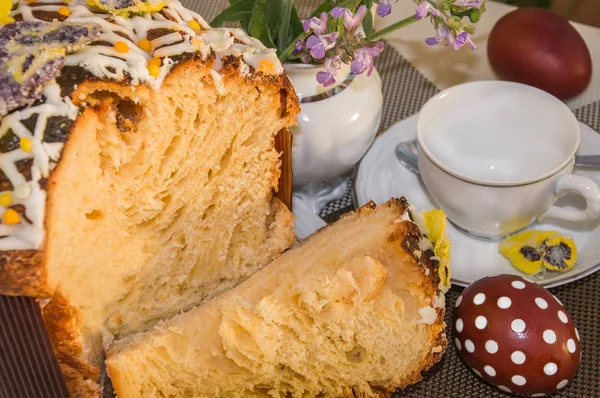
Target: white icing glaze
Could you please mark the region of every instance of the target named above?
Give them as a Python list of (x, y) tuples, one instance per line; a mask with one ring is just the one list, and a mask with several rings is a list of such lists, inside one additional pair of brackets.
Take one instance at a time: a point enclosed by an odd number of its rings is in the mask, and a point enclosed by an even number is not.
[[(172, 57), (187, 53), (197, 53), (204, 61), (213, 53), (215, 62), (209, 72), (220, 95), (226, 92), (219, 72), (222, 68), (222, 59), (227, 56), (240, 57), (240, 75), (249, 76), (254, 71), (276, 75), (283, 73), (283, 68), (274, 49), (268, 49), (258, 40), (248, 37), (242, 30), (224, 28), (212, 29), (200, 15), (187, 9), (177, 0), (168, 0), (165, 7), (159, 12), (139, 14), (127, 18), (93, 10), (84, 0), (71, 0), (68, 5), (56, 0), (38, 0), (34, 2), (22, 0), (11, 13), (13, 17), (19, 15), (26, 21), (42, 21), (34, 16), (34, 11), (58, 12), (60, 8), (68, 7), (70, 14), (65, 20), (71, 22), (92, 22), (100, 25), (101, 32), (94, 45), (89, 45), (65, 57), (65, 66), (79, 66), (101, 79), (127, 80), (133, 92), (136, 85), (144, 84), (158, 90), (174, 64)], [(40, 179), (48, 177), (50, 172), (59, 160), (64, 144), (43, 142), (47, 120), (53, 116), (62, 116), (75, 120), (80, 111), (67, 97), (61, 98), (59, 84), (51, 83), (44, 88), (45, 103), (13, 112), (2, 119), (0, 126), (0, 138), (10, 130), (18, 137), (29, 139), (31, 143), (31, 151), (27, 152), (19, 148), (0, 155), (0, 168), (14, 187), (12, 206), (23, 205), (25, 210), (17, 224), (0, 223), (0, 250), (23, 250), (40, 248), (44, 239), (44, 220), (46, 193), (39, 185)], [(150, 53), (140, 47), (140, 41), (147, 38), (152, 29), (169, 29), (173, 32), (150, 41)], [(14, 162), (33, 158), (31, 183), (19, 172)], [(158, 74), (153, 77), (148, 68), (148, 62), (154, 58), (163, 58)], [(39, 114), (34, 132), (30, 132), (21, 122), (35, 114)], [(120, 46), (126, 45), (126, 52), (120, 52), (115, 45), (118, 41)], [(0, 206), (0, 214), (8, 209)]]

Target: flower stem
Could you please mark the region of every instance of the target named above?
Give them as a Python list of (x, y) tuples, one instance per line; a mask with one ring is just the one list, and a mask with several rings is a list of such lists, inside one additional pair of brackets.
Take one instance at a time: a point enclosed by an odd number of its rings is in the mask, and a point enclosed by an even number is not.
[(399, 21), (384, 28), (373, 33), (371, 37), (371, 41), (376, 41), (382, 38), (388, 34), (405, 27), (419, 21), (414, 15)]

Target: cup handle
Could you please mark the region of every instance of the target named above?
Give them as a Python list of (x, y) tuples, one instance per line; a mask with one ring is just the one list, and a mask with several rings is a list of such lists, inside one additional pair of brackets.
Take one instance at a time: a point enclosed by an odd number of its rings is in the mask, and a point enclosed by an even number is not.
[(564, 175), (559, 178), (555, 190), (555, 194), (560, 197), (570, 192), (579, 193), (585, 200), (586, 204), (586, 208), (582, 210), (577, 210), (564, 208), (554, 205), (541, 216), (544, 218), (560, 219), (568, 221), (577, 222), (591, 221), (600, 217), (600, 189), (597, 184), (588, 178), (572, 174), (570, 175)]

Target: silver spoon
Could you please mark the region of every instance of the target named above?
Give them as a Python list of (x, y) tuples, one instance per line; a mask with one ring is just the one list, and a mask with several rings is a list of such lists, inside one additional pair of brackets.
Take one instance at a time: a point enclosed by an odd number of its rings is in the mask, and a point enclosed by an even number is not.
[[(417, 155), (417, 145), (416, 141), (405, 141), (398, 144), (395, 149), (396, 158), (410, 171), (418, 175), (419, 173)], [(600, 155), (583, 155), (575, 157), (575, 166), (580, 167), (585, 167), (600, 168)]]

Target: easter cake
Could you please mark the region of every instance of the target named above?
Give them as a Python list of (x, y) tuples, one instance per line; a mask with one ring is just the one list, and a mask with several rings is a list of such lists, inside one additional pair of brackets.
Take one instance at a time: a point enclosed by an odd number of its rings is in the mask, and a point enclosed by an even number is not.
[(287, 207), (276, 197), (281, 173), (281, 153), (275, 147), (277, 138), (285, 137), (299, 110), (298, 101), (274, 51), (236, 29), (213, 29), (197, 14), (186, 9), (177, 0), (48, 0), (9, 2), (2, 0), (0, 10), (0, 235), (0, 294), (37, 297), (60, 366), (72, 396), (92, 396), (100, 394), (100, 371), (105, 349), (115, 339), (150, 327), (159, 320), (188, 309), (231, 288), (277, 257), (294, 242), (293, 217)]
[(382, 397), (421, 379), (421, 372), (429, 368), (442, 357), (447, 343), (444, 320), (444, 293), (449, 287), (448, 244), (438, 219), (441, 214), (419, 213), (403, 199), (393, 199), (379, 207), (369, 204), (326, 227), (277, 259), (241, 284), (209, 302), (160, 324), (149, 332), (131, 336), (115, 343), (108, 353), (107, 370), (118, 397)]

